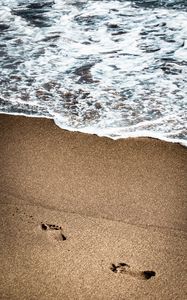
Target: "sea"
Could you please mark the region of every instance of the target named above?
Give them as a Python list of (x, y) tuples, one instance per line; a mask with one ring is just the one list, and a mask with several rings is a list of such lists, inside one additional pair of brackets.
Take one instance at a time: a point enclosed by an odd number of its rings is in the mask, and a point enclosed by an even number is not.
[(168, 141), (180, 143), (187, 146), (187, 0), (137, 0), (131, 1), (117, 0), (0, 0), (0, 112), (11, 114), (50, 118), (60, 127), (72, 131), (77, 131), (104, 136), (114, 139), (146, 136)]

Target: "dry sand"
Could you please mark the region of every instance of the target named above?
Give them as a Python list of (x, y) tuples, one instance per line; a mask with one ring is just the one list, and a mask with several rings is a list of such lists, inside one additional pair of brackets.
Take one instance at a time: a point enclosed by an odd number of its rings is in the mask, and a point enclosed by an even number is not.
[(85, 134), (68, 132), (57, 127), (52, 120), (0, 115), (0, 202), (1, 206), (0, 255), (1, 264), (0, 283), (0, 299), (20, 300), (24, 299), (92, 300), (160, 299), (164, 300), (187, 299), (186, 270), (186, 241), (187, 151), (183, 146), (146, 138), (120, 140), (116, 141)]

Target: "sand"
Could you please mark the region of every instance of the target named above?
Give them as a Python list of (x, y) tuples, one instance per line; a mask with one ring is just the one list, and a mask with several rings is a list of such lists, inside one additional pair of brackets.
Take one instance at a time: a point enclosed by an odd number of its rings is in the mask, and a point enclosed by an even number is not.
[(0, 254), (1, 265), (0, 282), (0, 299), (20, 300), (25, 299), (103, 300), (154, 299), (187, 299), (186, 269), (186, 240), (187, 156), (186, 148), (178, 144), (169, 143), (149, 138), (141, 138), (123, 139), (116, 141), (91, 135), (69, 132), (58, 128), (52, 120), (5, 115), (1, 114), (0, 119), (0, 200), (1, 207)]

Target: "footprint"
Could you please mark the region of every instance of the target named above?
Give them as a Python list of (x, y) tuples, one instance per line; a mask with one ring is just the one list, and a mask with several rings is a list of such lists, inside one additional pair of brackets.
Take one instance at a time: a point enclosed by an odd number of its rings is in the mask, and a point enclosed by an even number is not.
[(61, 240), (65, 241), (67, 239), (65, 235), (64, 235), (62, 231), (62, 227), (58, 225), (43, 223), (41, 223), (41, 229), (45, 231), (49, 231), (47, 230), (51, 231), (60, 231), (60, 233), (58, 232), (58, 235), (55, 234), (54, 237), (56, 240)]
[(112, 264), (110, 268), (112, 272), (117, 273), (121, 273), (126, 274), (135, 278), (143, 280), (147, 280), (156, 275), (156, 272), (152, 271), (142, 271), (136, 270), (130, 267), (128, 264), (124, 263), (120, 263), (116, 264)]
[(42, 230), (61, 230), (62, 229), (61, 226), (49, 224), (43, 223), (41, 223)]

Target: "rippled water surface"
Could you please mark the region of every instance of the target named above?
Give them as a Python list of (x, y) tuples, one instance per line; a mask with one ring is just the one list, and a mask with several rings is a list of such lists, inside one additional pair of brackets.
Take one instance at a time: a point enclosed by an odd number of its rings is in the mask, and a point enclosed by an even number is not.
[(116, 1), (108, 0), (68, 1), (0, 0), (0, 110), (4, 112), (54, 118), (56, 123), (63, 128), (71, 130), (77, 130), (109, 136), (115, 138), (140, 135), (147, 135), (183, 141), (187, 140), (187, 23), (187, 1), (159, 0)]

